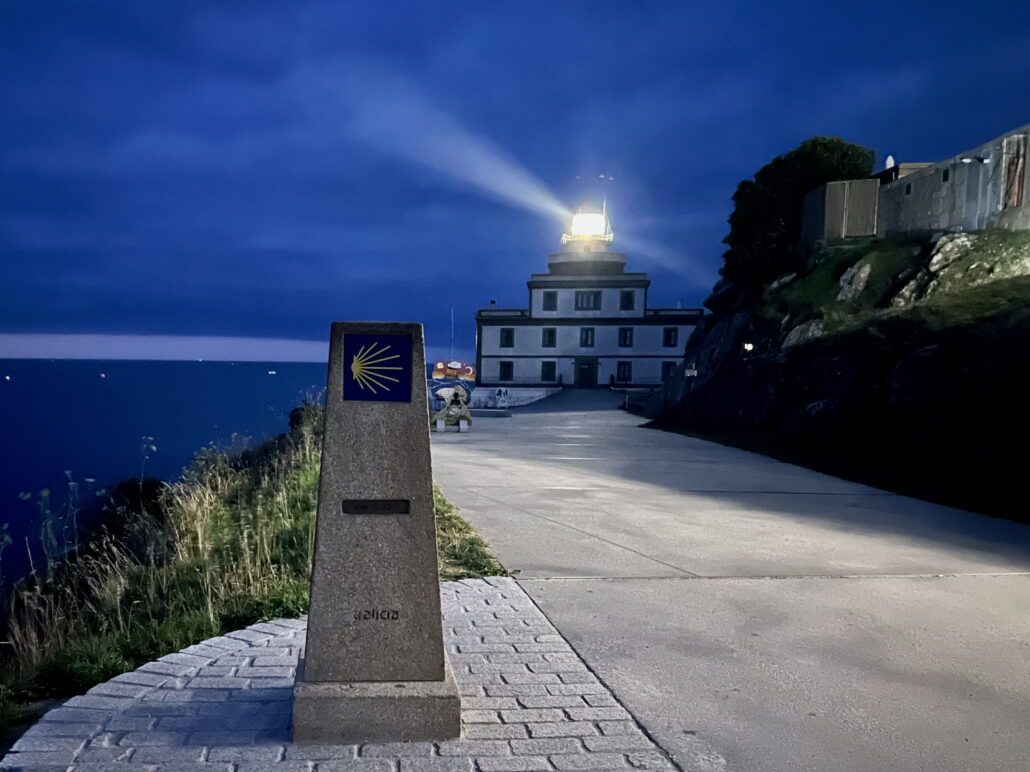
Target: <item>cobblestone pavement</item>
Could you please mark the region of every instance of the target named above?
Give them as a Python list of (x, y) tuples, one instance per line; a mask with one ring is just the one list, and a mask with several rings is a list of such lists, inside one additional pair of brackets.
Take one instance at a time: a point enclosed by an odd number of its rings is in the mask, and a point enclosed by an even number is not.
[(674, 766), (557, 632), (513, 579), (492, 578), (442, 584), (445, 643), (463, 698), (461, 739), (449, 741), (328, 746), (289, 743), (292, 684), (304, 643), (306, 622), (285, 619), (256, 625), (185, 649), (106, 682), (50, 711), (19, 740), (0, 764), (1, 769), (169, 772), (183, 770), (238, 772), (261, 770), (332, 772), (531, 772), (535, 770), (663, 769)]

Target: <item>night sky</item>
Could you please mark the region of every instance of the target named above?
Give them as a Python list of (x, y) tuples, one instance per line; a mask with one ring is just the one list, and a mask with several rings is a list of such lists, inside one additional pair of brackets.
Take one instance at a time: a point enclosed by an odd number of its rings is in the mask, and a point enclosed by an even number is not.
[(653, 306), (700, 305), (717, 277), (732, 194), (738, 182), (813, 134), (840, 136), (902, 161), (940, 160), (1030, 121), (1030, 3), (999, 0), (978, 2), (598, 2), (198, 2), (5, 0), (0, 15), (0, 332), (9, 352), (20, 334), (226, 336), (326, 341), (332, 319), (422, 320), (431, 346), (447, 348), (453, 305), (459, 354), (474, 349), (474, 311), (496, 298), (500, 307), (525, 307), (528, 274), (543, 271), (562, 231), (561, 212), (589, 193), (606, 194), (617, 246), (630, 253), (627, 269), (651, 272)]

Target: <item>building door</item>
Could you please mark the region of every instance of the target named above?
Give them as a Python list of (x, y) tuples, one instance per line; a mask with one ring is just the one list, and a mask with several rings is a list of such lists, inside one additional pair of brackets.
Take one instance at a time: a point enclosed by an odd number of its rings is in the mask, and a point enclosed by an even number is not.
[(575, 386), (582, 388), (592, 388), (597, 386), (597, 381), (598, 361), (596, 357), (575, 357)]
[(1024, 197), (1024, 184), (1026, 163), (1027, 141), (1027, 134), (1006, 137), (1004, 142), (1005, 176), (1002, 209), (1016, 208), (1023, 205)]
[(983, 229), (984, 218), (982, 214), (983, 197), (981, 187), (981, 164), (974, 159), (971, 163), (965, 164), (966, 171), (965, 194), (963, 217), (963, 229), (967, 231)]

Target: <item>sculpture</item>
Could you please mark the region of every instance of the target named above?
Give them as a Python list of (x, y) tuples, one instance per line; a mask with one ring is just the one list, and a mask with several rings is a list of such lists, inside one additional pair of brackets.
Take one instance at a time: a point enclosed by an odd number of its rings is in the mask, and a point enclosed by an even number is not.
[(432, 422), (436, 431), (442, 431), (447, 426), (457, 426), (460, 432), (467, 431), (472, 422), (472, 417), (468, 407), (468, 392), (460, 386), (456, 385), (452, 387), (443, 388), (437, 391), (436, 395), (444, 400), (444, 407), (432, 416)]

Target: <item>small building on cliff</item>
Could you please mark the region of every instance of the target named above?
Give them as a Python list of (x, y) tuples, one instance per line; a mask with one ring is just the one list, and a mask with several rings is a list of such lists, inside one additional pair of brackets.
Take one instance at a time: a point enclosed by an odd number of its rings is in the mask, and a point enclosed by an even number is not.
[(630, 386), (656, 385), (672, 375), (682, 360), (684, 344), (702, 316), (702, 309), (649, 309), (648, 292), (651, 283), (646, 273), (626, 273), (626, 254), (610, 250), (614, 237), (604, 206), (584, 204), (572, 218), (568, 232), (561, 237), (561, 250), (549, 256), (547, 274), (532, 274), (528, 283), (528, 309), (500, 309), (493, 306), (477, 311), (477, 374), (480, 385), (501, 386), (517, 385), (594, 387), (611, 385)]
[(970, 231), (993, 227), (1015, 230), (1030, 230), (1030, 165), (1027, 161), (1029, 124), (1011, 131), (989, 142), (936, 163), (911, 163), (893, 164), (866, 180), (847, 180), (829, 183), (813, 190), (805, 197), (802, 234), (806, 241), (904, 233)]

